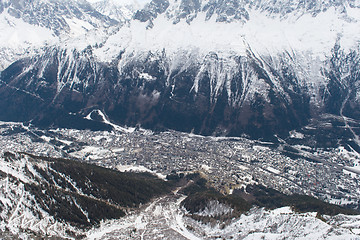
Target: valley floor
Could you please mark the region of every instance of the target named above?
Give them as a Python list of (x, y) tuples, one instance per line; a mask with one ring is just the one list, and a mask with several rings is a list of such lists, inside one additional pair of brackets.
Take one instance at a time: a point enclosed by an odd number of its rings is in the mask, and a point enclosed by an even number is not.
[[(339, 147), (335, 149), (317, 149), (298, 144), (260, 142), (244, 138), (207, 137), (171, 131), (158, 133), (142, 129), (115, 130), (110, 132), (63, 129), (51, 129), (45, 130), (17, 123), (0, 122), (0, 147), (2, 172), (0, 204), (11, 206), (12, 211), (3, 213), (0, 228), (0, 239), (20, 238), (25, 239), (40, 235), (58, 236), (56, 232), (61, 231), (61, 237), (68, 236), (65, 229), (70, 229), (74, 234), (90, 239), (249, 239), (360, 239), (360, 216), (335, 215), (318, 217), (316, 213), (298, 213), (287, 207), (270, 210), (254, 207), (248, 212), (238, 217), (230, 219), (225, 222), (213, 221), (208, 223), (196, 221), (190, 215), (180, 204), (185, 196), (176, 192), (156, 199), (149, 204), (145, 204), (138, 210), (132, 210), (124, 218), (102, 221), (100, 225), (88, 230), (79, 230), (59, 222), (44, 213), (51, 220), (37, 219), (32, 215), (25, 216), (31, 204), (33, 197), (27, 193), (23, 194), (20, 181), (12, 180), (9, 185), (9, 176), (20, 179), (26, 172), (24, 166), (29, 166), (24, 159), (18, 162), (18, 166), (5, 160), (6, 152), (25, 152), (43, 156), (60, 157), (93, 164), (118, 171), (145, 171), (153, 173), (162, 178), (172, 173), (199, 173), (217, 190), (230, 195), (251, 184), (260, 184), (287, 194), (295, 193), (310, 195), (334, 204), (351, 206), (356, 209), (360, 199), (359, 184), (360, 176), (354, 172), (348, 171), (344, 168), (356, 168), (360, 158), (358, 153), (351, 148)], [(294, 132), (294, 136), (305, 142), (301, 134)], [(20, 202), (26, 197), (28, 206)], [(214, 215), (218, 210), (212, 210)], [(15, 224), (9, 224), (12, 220)]]

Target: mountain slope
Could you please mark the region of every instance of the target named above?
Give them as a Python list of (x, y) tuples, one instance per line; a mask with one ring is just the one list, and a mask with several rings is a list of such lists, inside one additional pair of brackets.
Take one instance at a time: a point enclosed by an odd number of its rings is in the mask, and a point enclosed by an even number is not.
[(101, 14), (92, 8), (90, 4), (84, 0), (74, 1), (64, 0), (66, 1), (48, 0), (16, 1), (3, 1), (3, 7), (2, 11), (6, 12), (12, 16), (30, 24), (44, 27), (52, 30), (56, 35), (60, 35), (63, 31), (69, 33), (72, 29), (71, 23), (75, 23), (79, 25), (82, 23), (88, 24), (89, 28), (98, 27), (108, 27), (118, 23), (114, 20)]
[(0, 202), (0, 213), (1, 227), (13, 234), (18, 234), (23, 231), (36, 234), (55, 236), (67, 236), (73, 234), (81, 236), (81, 230), (97, 224), (102, 220), (122, 217), (130, 210), (149, 201), (153, 197), (169, 192), (171, 188), (169, 184), (149, 174), (121, 173), (111, 170), (70, 160), (39, 157), (23, 154), (6, 153), (0, 160), (1, 168), (1, 182), (2, 188)]
[(101, 34), (106, 35), (106, 31), (112, 27), (116, 27), (119, 23), (118, 21), (102, 14), (94, 9), (90, 4), (85, 1), (61, 1), (53, 0), (49, 1), (39, 0), (34, 0), (30, 1), (0, 1), (0, 31), (4, 34), (1, 34), (0, 49), (2, 50), (0, 54), (0, 71), (8, 66), (14, 61), (27, 56), (32, 56), (38, 53), (43, 53), (42, 48), (49, 45), (58, 44), (65, 41), (70, 38), (75, 38), (92, 31), (105, 32)]
[(94, 3), (93, 4), (93, 5), (96, 10), (104, 15), (116, 20), (120, 22), (129, 21), (132, 17), (135, 11), (140, 7), (139, 3), (136, 2), (136, 0), (122, 1), (106, 0), (102, 0), (104, 1), (98, 1)]

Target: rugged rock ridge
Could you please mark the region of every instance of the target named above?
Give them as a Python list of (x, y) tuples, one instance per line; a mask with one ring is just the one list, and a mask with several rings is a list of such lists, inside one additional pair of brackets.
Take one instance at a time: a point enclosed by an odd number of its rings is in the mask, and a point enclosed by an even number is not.
[(116, 20), (120, 22), (129, 21), (133, 16), (134, 12), (140, 8), (140, 5), (134, 0), (124, 1), (104, 0), (103, 1), (99, 1), (92, 4), (95, 9), (104, 15)]
[(205, 20), (208, 21), (214, 16), (217, 22), (224, 22), (241, 21), (246, 22), (249, 18), (249, 11), (254, 10), (260, 11), (269, 16), (284, 18), (291, 16), (301, 17), (304, 14), (309, 14), (315, 16), (322, 12), (326, 11), (333, 7), (346, 16), (347, 7), (354, 8), (359, 8), (360, 4), (356, 0), (336, 1), (329, 0), (325, 1), (314, 1), (302, 0), (298, 1), (280, 0), (271, 1), (255, 0), (252, 1), (248, 0), (153, 0), (142, 10), (138, 11), (135, 15), (134, 18), (144, 22), (149, 20), (151, 21), (159, 15), (159, 14), (166, 13), (167, 17), (173, 19), (175, 24), (179, 22), (183, 18), (188, 24), (201, 13), (205, 14)]
[(24, 21), (30, 24), (45, 27), (54, 31), (58, 35), (63, 32), (69, 32), (71, 28), (66, 20), (74, 18), (85, 21), (94, 27), (108, 27), (117, 24), (117, 21), (101, 14), (94, 9), (87, 1), (71, 1), (67, 0), (63, 1), (51, 0), (48, 1), (38, 0), (25, 1), (21, 0), (12, 0), (8, 1), (3, 1), (0, 4), (0, 13), (7, 11), (12, 16), (16, 18), (20, 18)]
[[(22, 58), (42, 53), (42, 49), (46, 46), (68, 42), (75, 38), (94, 32), (103, 37), (114, 28), (121, 26), (122, 22), (102, 14), (86, 1), (76, 1), (42, 0), (20, 1), (10, 0), (0, 2), (0, 31), (2, 35), (0, 39), (0, 71), (7, 67), (13, 62)], [(76, 42), (83, 42), (84, 37)]]

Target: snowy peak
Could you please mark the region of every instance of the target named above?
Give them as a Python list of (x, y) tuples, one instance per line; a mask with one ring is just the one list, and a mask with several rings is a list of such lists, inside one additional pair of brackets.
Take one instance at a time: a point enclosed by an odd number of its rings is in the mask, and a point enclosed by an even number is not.
[(39, 0), (27, 1), (19, 0), (10, 0), (3, 3), (2, 11), (6, 11), (10, 15), (16, 18), (21, 19), (25, 22), (34, 25), (48, 28), (55, 32), (57, 36), (63, 33), (69, 33), (71, 30), (71, 21), (74, 22), (80, 21), (88, 23), (87, 29), (84, 25), (83, 27), (90, 31), (91, 28), (108, 27), (117, 24), (117, 21), (113, 20), (108, 17), (103, 15), (98, 12), (86, 1), (65, 1), (53, 0), (49, 1)]
[[(37, 53), (41, 53), (44, 47), (50, 45), (56, 45), (60, 42), (66, 45), (69, 41), (74, 45), (79, 46), (79, 43), (87, 45), (89, 41), (96, 42), (87, 36), (90, 34), (96, 35), (97, 39), (102, 39), (95, 41), (100, 42), (107, 36), (109, 29), (116, 28), (120, 25), (118, 21), (102, 14), (96, 10), (85, 0), (73, 1), (68, 0), (64, 1), (56, 0), (33, 0), (29, 1), (17, 0), (8, 0), (6, 1), (0, 1), (0, 34), (0, 52), (0, 71), (8, 66), (13, 62), (23, 57), (32, 56)], [(77, 40), (77, 44), (72, 43)], [(82, 41), (83, 38), (88, 41)]]
[(158, 15), (164, 13), (166, 10), (170, 5), (169, 1), (167, 0), (153, 0), (148, 4), (141, 10), (137, 11), (134, 17), (134, 19), (136, 19), (142, 22), (146, 22), (146, 21), (150, 20), (150, 21), (157, 17)]
[(181, 19), (185, 19), (188, 24), (200, 13), (204, 13), (206, 16), (205, 20), (210, 20), (213, 16), (217, 22), (249, 21), (249, 11), (259, 11), (269, 16), (274, 17), (286, 18), (293, 16), (295, 19), (307, 14), (314, 17), (323, 12), (325, 12), (332, 8), (335, 8), (337, 12), (347, 16), (347, 8), (360, 8), (360, 3), (355, 0), (348, 0), (344, 1), (338, 0), (315, 1), (305, 0), (292, 1), (288, 0), (277, 0), (271, 1), (255, 0), (253, 1), (245, 0), (164, 0), (153, 0), (142, 10), (138, 11), (135, 18), (143, 22), (154, 19), (160, 14), (166, 12), (167, 17), (173, 19), (174, 23), (178, 23)]
[[(329, 8), (334, 7), (343, 10), (346, 5), (348, 1), (334, 0), (317, 1), (305, 0), (293, 1), (285, 0), (263, 1), (259, 0), (254, 2), (253, 7), (260, 10), (265, 11), (273, 15), (277, 15), (284, 16), (297, 12), (296, 14), (304, 14), (309, 13), (314, 16), (315, 16), (321, 12), (327, 11)], [(350, 1), (353, 2), (355, 1)]]
[(98, 11), (104, 15), (116, 20), (120, 22), (129, 21), (132, 17), (135, 11), (139, 9), (140, 7), (139, 3), (135, 0), (123, 1), (105, 0), (104, 0), (93, 3), (93, 7)]
[(244, 7), (246, 6), (243, 2), (234, 0), (217, 1), (213, 0), (215, 1), (208, 1), (204, 6), (202, 9), (206, 14), (206, 20), (208, 20), (215, 14), (217, 15), (216, 20), (216, 21), (221, 22), (227, 22), (237, 20), (249, 20), (249, 15), (247, 11)]
[(30, 24), (26, 22), (21, 19), (13, 17), (5, 10), (0, 16), (0, 32), (4, 34), (0, 34), (0, 71), (2, 70), (18, 59), (36, 54), (41, 52), (41, 48), (46, 45), (51, 44), (55, 44), (59, 41), (54, 32), (47, 28)]

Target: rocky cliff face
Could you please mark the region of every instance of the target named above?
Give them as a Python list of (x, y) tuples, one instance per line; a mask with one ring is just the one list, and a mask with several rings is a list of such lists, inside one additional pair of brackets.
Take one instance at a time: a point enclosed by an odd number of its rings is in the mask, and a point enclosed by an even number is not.
[(84, 21), (94, 27), (109, 27), (118, 23), (114, 20), (97, 12), (87, 1), (71, 1), (67, 0), (63, 1), (51, 1), (33, 0), (29, 1), (17, 0), (11, 0), (9, 1), (2, 1), (0, 9), (1, 13), (5, 11), (11, 16), (16, 18), (21, 19), (27, 23), (34, 25), (45, 27), (54, 31), (58, 35), (64, 32), (71, 32), (71, 27), (68, 20), (76, 19)]

